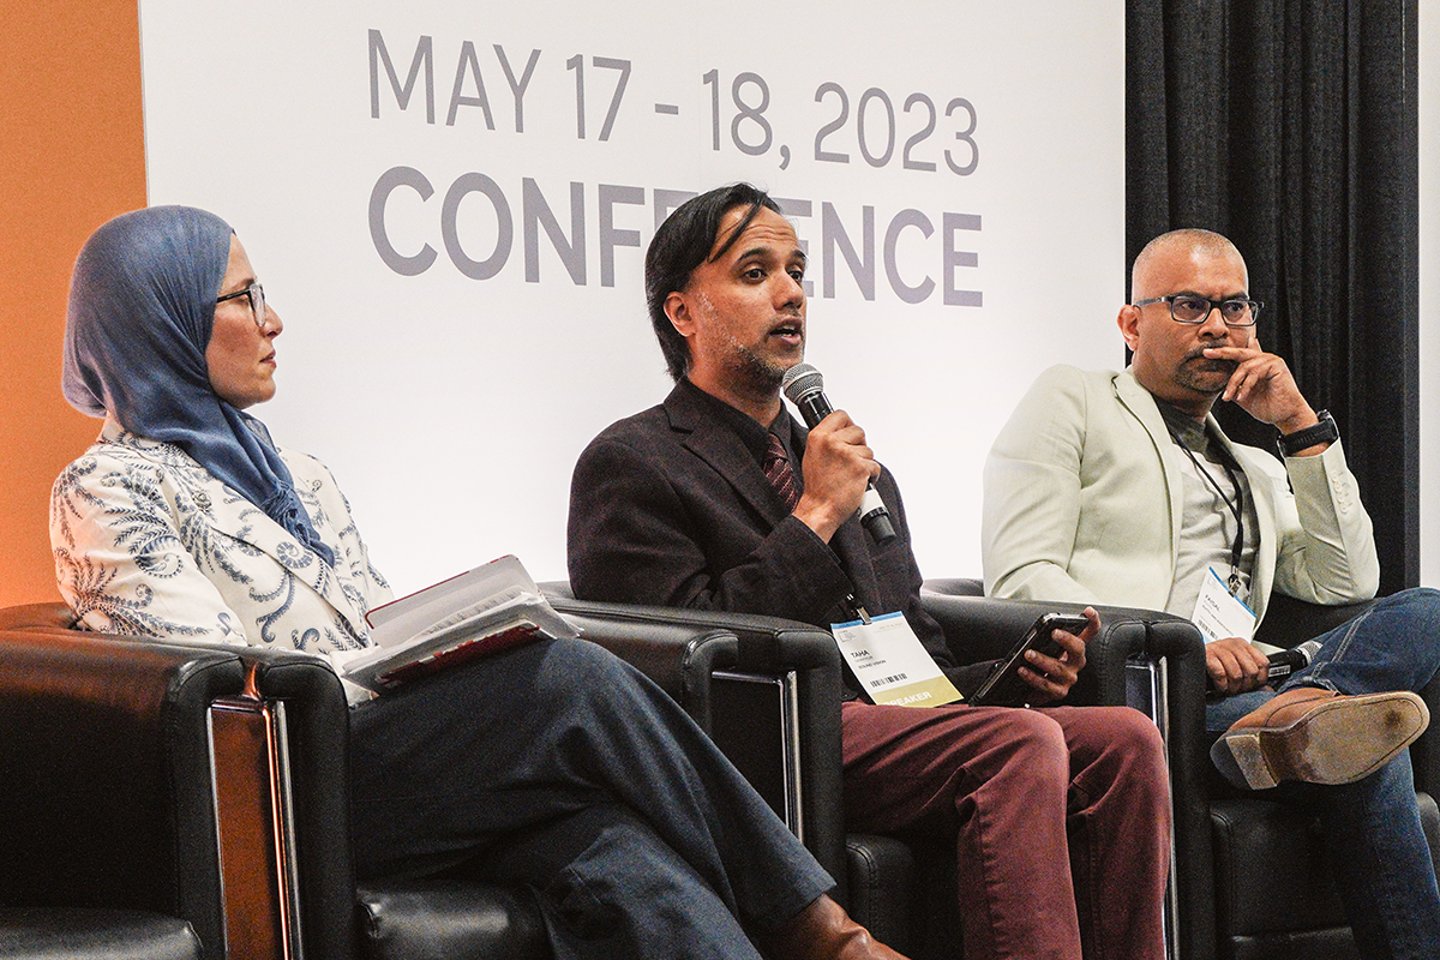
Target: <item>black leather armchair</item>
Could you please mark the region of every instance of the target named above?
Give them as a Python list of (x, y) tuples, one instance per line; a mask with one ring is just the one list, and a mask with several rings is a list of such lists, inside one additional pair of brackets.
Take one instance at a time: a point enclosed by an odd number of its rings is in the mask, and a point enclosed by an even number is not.
[[(682, 672), (669, 677), (650, 671), (707, 729), (778, 811), (783, 809), (766, 786), (784, 778), (769, 771), (778, 763), (765, 744), (774, 738), (765, 709), (754, 709), (731, 677), (753, 668), (799, 673), (793, 728), (782, 733), (795, 755), (806, 845), (841, 883), (841, 896), (854, 916), (880, 938), (917, 959), (959, 957), (960, 941), (955, 908), (954, 845), (864, 834), (845, 834), (842, 802), (839, 715), (840, 657), (828, 632), (804, 624), (746, 615), (573, 601), (566, 583), (543, 584), (558, 609), (570, 615), (582, 614), (622, 635), (636, 624), (686, 624), (720, 631), (729, 636), (714, 649), (725, 653), (704, 663), (692, 657), (665, 657)], [(1092, 644), (1089, 665), (1070, 702), (1123, 705), (1136, 678), (1130, 661), (1160, 650), (1177, 662), (1204, 657), (1196, 634), (1145, 612), (1106, 609), (1103, 633)], [(977, 581), (932, 581), (922, 598), (962, 663), (1001, 656), (1042, 612), (1078, 609), (1071, 605), (994, 601), (981, 598)], [(611, 648), (633, 660), (621, 645)]]
[[(80, 689), (57, 692), (59, 706), (25, 708), (29, 715), (73, 713), (67, 701), (106, 700), (117, 676), (129, 691), (128, 670), (157, 656), (197, 701), (268, 704), (289, 791), (286, 808), (270, 823), (291, 824), (270, 895), (282, 908), (268, 923), (318, 957), (547, 957), (539, 916), (523, 891), (484, 883), (463, 871), (421, 881), (354, 882), (350, 863), (344, 763), (348, 716), (339, 684), (326, 666), (295, 654), (201, 650), (104, 638), (63, 629), (68, 612), (54, 608), (36, 624), (35, 608), (26, 608), (30, 629), (17, 632), (14, 616), (0, 616), (1, 735), (35, 721), (15, 712), (14, 702), (24, 702), (26, 670), (73, 678)], [(574, 601), (562, 585), (550, 584), (552, 601), (593, 639), (641, 668), (681, 703), (714, 738), (838, 880), (853, 913), (879, 935), (918, 958), (956, 956), (959, 941), (954, 914), (953, 848), (892, 837), (845, 835), (840, 791), (839, 658), (826, 631), (769, 618)], [(1316, 826), (1291, 808), (1229, 790), (1211, 770), (1203, 724), (1204, 648), (1191, 623), (1154, 611), (1103, 609), (1104, 624), (1071, 702), (1106, 704), (1153, 700), (1169, 745), (1176, 810), (1175, 955), (1182, 957), (1354, 956), (1335, 896), (1314, 858)], [(84, 917), (34, 912), (33, 905), (68, 908), (96, 903), (139, 909), (142, 915), (91, 915), (99, 924), (158, 924), (148, 936), (159, 936), (175, 918), (204, 951), (173, 955), (219, 957), (210, 944), (237, 910), (190, 881), (169, 897), (107, 896), (117, 884), (103, 893), (52, 896), (0, 886), (0, 930), (47, 932)], [(1002, 653), (1039, 613), (1067, 605), (980, 599), (976, 581), (929, 581), (923, 599), (962, 662)], [(1342, 608), (1290, 608), (1280, 599), (1266, 620), (1264, 640), (1288, 646), (1354, 614)], [(1440, 740), (1431, 732), (1411, 749), (1432, 853), (1440, 848), (1440, 817), (1430, 796), (1440, 778)], [(36, 761), (6, 734), (3, 755), (8, 784)], [(1424, 691), (1433, 711), (1440, 711), (1439, 684)], [(153, 808), (137, 808), (140, 823), (155, 822)]]
[(429, 879), (357, 882), (354, 872), (349, 821), (348, 710), (342, 685), (327, 663), (292, 653), (251, 648), (245, 655), (254, 665), (255, 693), (284, 717), (270, 750), (275, 776), (290, 796), (287, 843), (293, 852), (294, 877), (282, 895), (294, 902), (305, 956), (311, 960), (349, 960), (356, 957), (426, 960), (443, 958), (541, 960), (550, 956), (539, 913), (523, 891), (481, 881), (460, 870), (449, 876)]
[[(1319, 821), (1290, 806), (1230, 787), (1213, 768), (1207, 753), (1213, 741), (1204, 727), (1205, 670), (1202, 638), (1188, 621), (1154, 610), (1102, 610), (1107, 630), (1144, 631), (1128, 694), (1131, 703), (1153, 712), (1165, 733), (1171, 772), (1175, 827), (1171, 907), (1173, 919), (1171, 955), (1185, 960), (1272, 960), (1283, 956), (1310, 960), (1352, 960), (1358, 956), (1323, 852)], [(1324, 607), (1274, 594), (1257, 639), (1283, 648), (1294, 646), (1354, 617), (1369, 604)], [(1434, 799), (1440, 783), (1440, 734), (1431, 729), (1410, 748), (1419, 804), (1432, 858), (1440, 865), (1440, 814)], [(1075, 693), (1085, 702), (1111, 702), (1117, 691), (1109, 658), (1093, 659)], [(927, 591), (977, 597), (983, 588), (979, 580), (926, 581)], [(1433, 715), (1440, 704), (1440, 680), (1421, 691)], [(997, 610), (1017, 601), (994, 601)], [(1154, 671), (1149, 690), (1145, 689), (1147, 671)]]
[[(1162, 705), (1167, 692), (1199, 683), (1198, 694), (1203, 696), (1204, 644), (1193, 624), (1166, 614), (1142, 609), (1098, 606), (1103, 628), (1087, 648), (1087, 664), (1066, 702), (1078, 705), (1131, 705), (1153, 717), (1166, 739), (1203, 737), (1203, 716), (1165, 712)], [(1038, 615), (1049, 611), (1074, 612), (1082, 605), (984, 598), (982, 581), (971, 579), (934, 579), (925, 581), (921, 597), (928, 611), (939, 621), (955, 656), (964, 663), (1002, 655)], [(1174, 917), (1182, 918), (1178, 940), (1184, 943), (1183, 920), (1209, 901), (1209, 893), (1172, 880), (1168, 906), (1172, 941), (1176, 939)], [(1173, 858), (1179, 862), (1202, 856), (1208, 864), (1208, 840), (1179, 829), (1181, 811), (1177, 808)], [(1172, 780), (1197, 777), (1201, 761), (1208, 765), (1208, 756), (1180, 755), (1169, 753)], [(945, 956), (933, 939), (923, 956)], [(1177, 955), (1189, 959), (1191, 955), (1182, 948)], [(935, 871), (943, 863), (932, 856)], [(953, 850), (942, 851), (953, 859)]]
[[(286, 754), (283, 763), (292, 792), (293, 844), (298, 882), (294, 891), (307, 958), (525, 960), (549, 957), (541, 919), (526, 891), (485, 882), (464, 867), (424, 880), (354, 879), (347, 827), (345, 751), (348, 715), (339, 682), (325, 665), (293, 654), (253, 651), (256, 690), (263, 699), (284, 706)], [(842, 858), (838, 819), (822, 808), (838, 796), (838, 766), (802, 765), (789, 753), (782, 726), (815, 724), (805, 714), (817, 704), (833, 702), (839, 684), (838, 665), (828, 634), (782, 622), (747, 618), (745, 643), (713, 618), (634, 608), (619, 609), (557, 598), (554, 605), (581, 628), (585, 636), (637, 666), (676, 698), (758, 784), (790, 824), (837, 870)], [(769, 719), (755, 724), (757, 711)], [(838, 728), (832, 734), (838, 752)]]
[[(1291, 956), (1328, 960), (1359, 958), (1324, 855), (1319, 820), (1291, 806), (1266, 799), (1262, 793), (1243, 793), (1228, 786), (1208, 764), (1209, 737), (1171, 741), (1172, 757), (1181, 750), (1192, 757), (1187, 767), (1200, 773), (1194, 780), (1175, 777), (1176, 796), (1204, 797), (1206, 821), (1188, 828), (1208, 830), (1213, 851), (1213, 877), (1196, 874), (1190, 879), (1198, 885), (1209, 882), (1213, 890), (1214, 937), (1208, 945), (1197, 935), (1194, 956), (1247, 960)], [(1326, 607), (1274, 595), (1256, 639), (1278, 646), (1290, 648), (1354, 617), (1370, 604)], [(1440, 734), (1432, 727), (1410, 749), (1421, 816), (1433, 862), (1440, 866), (1440, 812), (1434, 799), (1440, 783)], [(1171, 714), (1203, 712), (1203, 696), (1191, 691), (1171, 698)], [(1432, 681), (1421, 693), (1434, 717), (1440, 705), (1440, 681)]]
[[(0, 955), (16, 958), (225, 958), (227, 906), (222, 887), (221, 839), (216, 827), (216, 799), (225, 789), (212, 774), (215, 745), (208, 728), (212, 703), (243, 694), (245, 674), (240, 658), (232, 651), (119, 641), (69, 630), (68, 612), (58, 606), (42, 605), (0, 610), (0, 900)], [(256, 956), (240, 949), (229, 956)]]
[[(0, 875), (0, 954), (21, 957), (283, 957), (301, 947), (309, 958), (448, 958), (539, 960), (550, 955), (538, 912), (525, 890), (485, 882), (464, 868), (421, 880), (355, 880), (350, 847), (346, 753), (348, 713), (342, 688), (329, 666), (303, 655), (253, 648), (223, 649), (163, 644), (75, 631), (70, 611), (59, 604), (0, 611), (0, 764), (7, 786), (0, 848), (39, 860), (34, 869)], [(822, 727), (810, 713), (836, 700), (839, 663), (827, 633), (783, 622), (744, 617), (746, 643), (714, 618), (632, 608), (622, 611), (561, 599), (556, 603), (588, 636), (638, 666), (675, 697), (751, 775), (790, 824), (840, 876), (844, 857), (838, 815), (825, 808), (838, 799), (838, 766), (803, 762), (812, 748), (838, 753), (838, 723), (806, 741), (803, 756), (792, 731)]]

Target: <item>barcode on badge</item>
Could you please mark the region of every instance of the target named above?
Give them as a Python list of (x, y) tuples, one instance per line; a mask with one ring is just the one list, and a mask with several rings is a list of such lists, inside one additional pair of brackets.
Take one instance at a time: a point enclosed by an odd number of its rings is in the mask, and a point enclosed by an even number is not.
[(870, 681), (872, 688), (876, 688), (906, 679), (908, 675), (902, 672), (886, 677), (877, 679)]

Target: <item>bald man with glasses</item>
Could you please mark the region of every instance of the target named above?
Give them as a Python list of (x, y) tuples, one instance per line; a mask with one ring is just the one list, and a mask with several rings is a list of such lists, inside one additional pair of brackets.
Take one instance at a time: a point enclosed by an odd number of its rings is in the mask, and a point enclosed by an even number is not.
[[(1210, 754), (1220, 772), (1238, 787), (1264, 791), (1288, 780), (1311, 785), (1278, 791), (1276, 797), (1313, 806), (1325, 825), (1337, 881), (1362, 957), (1440, 957), (1440, 891), (1421, 826), (1407, 748), (1430, 721), (1419, 691), (1440, 669), (1440, 592), (1417, 588), (1385, 598), (1354, 620), (1307, 643), (1314, 659), (1275, 690), (1268, 687), (1268, 656), (1250, 640), (1273, 592), (1331, 606), (1367, 600), (1378, 590), (1379, 570), (1371, 524), (1346, 461), (1334, 419), (1308, 403), (1283, 359), (1262, 349), (1256, 334), (1262, 304), (1250, 297), (1245, 261), (1230, 241), (1214, 232), (1189, 229), (1163, 234), (1145, 247), (1132, 268), (1132, 301), (1120, 308), (1117, 323), (1134, 360), (1127, 370), (1090, 372), (1060, 365), (1042, 374), (1001, 432), (986, 464), (982, 537), (986, 591), (993, 596), (1161, 609), (1195, 621), (1207, 639), (1206, 662), (1215, 695), (1207, 702), (1207, 728), (1219, 737)], [(1219, 397), (1276, 428), (1281, 456), (1230, 441), (1210, 412)]]

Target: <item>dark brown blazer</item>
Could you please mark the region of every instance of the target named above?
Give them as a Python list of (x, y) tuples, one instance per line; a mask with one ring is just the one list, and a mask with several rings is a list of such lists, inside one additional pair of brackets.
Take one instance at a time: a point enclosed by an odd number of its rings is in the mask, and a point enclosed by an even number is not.
[[(581, 455), (572, 478), (568, 531), (568, 564), (571, 586), (578, 598), (745, 612), (788, 618), (824, 627), (855, 618), (847, 599), (852, 593), (871, 615), (901, 610), (924, 646), (964, 692), (975, 686), (984, 665), (957, 668), (938, 625), (919, 605), (921, 575), (914, 558), (903, 505), (893, 476), (885, 469), (876, 484), (894, 522), (898, 537), (884, 546), (875, 546), (854, 517), (846, 521), (827, 545), (790, 513), (762, 471), (759, 457), (733, 423), (743, 415), (683, 380), (661, 404), (613, 424), (598, 435)], [(806, 431), (784, 411), (774, 430), (784, 438), (786, 430), (797, 467), (804, 450)]]

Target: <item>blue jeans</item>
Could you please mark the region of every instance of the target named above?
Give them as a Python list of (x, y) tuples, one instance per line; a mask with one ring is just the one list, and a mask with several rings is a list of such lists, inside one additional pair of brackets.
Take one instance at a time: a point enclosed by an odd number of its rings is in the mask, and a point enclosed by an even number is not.
[(675, 701), (637, 671), (591, 642), (547, 639), (436, 674), (353, 708), (350, 715), (351, 807), (357, 871), (362, 877), (432, 875), (462, 864), (485, 879), (527, 885), (540, 908), (556, 960), (608, 960), (617, 956), (656, 960), (761, 960), (747, 933), (773, 931), (836, 884)]
[[(1361, 954), (1367, 960), (1432, 960), (1440, 955), (1440, 889), (1420, 821), (1409, 754), (1406, 750), (1377, 772), (1355, 783), (1336, 786), (1286, 784), (1269, 795), (1310, 808), (1321, 817), (1335, 878)], [(1384, 598), (1363, 614), (1319, 637), (1323, 644), (1311, 664), (1280, 687), (1282, 691), (1297, 686), (1317, 686), (1351, 695), (1397, 690), (1420, 691), (1440, 669), (1440, 591), (1420, 587)], [(1270, 690), (1258, 690), (1207, 703), (1206, 728), (1214, 736), (1276, 695)]]

